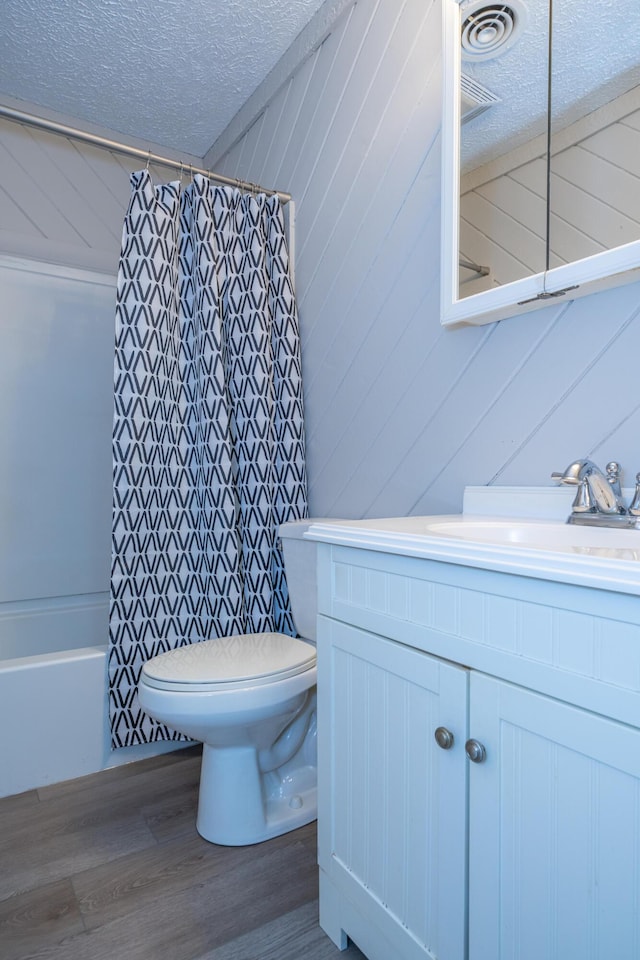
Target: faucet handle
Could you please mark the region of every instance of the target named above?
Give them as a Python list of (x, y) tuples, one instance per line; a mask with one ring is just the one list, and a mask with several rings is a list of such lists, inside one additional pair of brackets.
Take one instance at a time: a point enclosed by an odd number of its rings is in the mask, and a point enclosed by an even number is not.
[(550, 476), (551, 479), (556, 482), (571, 485), (577, 485), (582, 482), (575, 477), (561, 472), (552, 472)]
[(578, 489), (572, 505), (572, 513), (585, 513), (594, 512), (594, 506), (589, 486), (586, 479), (579, 482)]
[(614, 461), (610, 461), (606, 466), (607, 479), (609, 483), (618, 497), (621, 497), (620, 474), (620, 467), (618, 463)]
[(564, 473), (554, 472), (551, 475), (551, 479), (562, 484), (573, 486), (577, 486), (575, 497), (571, 508), (572, 514), (593, 512), (593, 502), (590, 490), (586, 478), (579, 478), (578, 471), (573, 467), (578, 465), (572, 464)]
[(636, 516), (640, 516), (640, 473), (636, 473), (636, 486), (634, 495), (628, 509), (629, 514)]

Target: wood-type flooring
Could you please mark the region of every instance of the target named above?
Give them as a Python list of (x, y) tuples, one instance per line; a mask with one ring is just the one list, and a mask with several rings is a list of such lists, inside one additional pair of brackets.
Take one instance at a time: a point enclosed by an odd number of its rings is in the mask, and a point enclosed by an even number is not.
[(316, 839), (315, 823), (263, 844), (239, 848), (215, 846), (200, 838), (195, 829), (200, 749), (189, 748), (0, 800), (0, 960), (295, 960), (367, 960), (354, 944), (341, 953), (318, 926)]

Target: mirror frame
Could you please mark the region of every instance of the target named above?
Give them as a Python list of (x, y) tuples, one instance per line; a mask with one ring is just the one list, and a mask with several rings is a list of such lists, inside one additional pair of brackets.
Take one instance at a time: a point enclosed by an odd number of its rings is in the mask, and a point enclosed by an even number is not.
[(442, 181), (441, 260), (441, 325), (448, 327), (485, 324), (517, 316), (557, 303), (564, 303), (591, 293), (640, 279), (640, 239), (546, 271), (463, 298), (459, 298), (460, 134), (460, 103), (461, 49), (460, 45), (461, 7), (466, 0), (441, 0), (443, 25)]

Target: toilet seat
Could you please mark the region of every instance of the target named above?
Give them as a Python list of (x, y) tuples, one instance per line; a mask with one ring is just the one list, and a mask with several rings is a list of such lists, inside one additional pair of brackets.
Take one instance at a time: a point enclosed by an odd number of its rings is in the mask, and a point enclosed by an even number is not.
[(208, 640), (184, 646), (152, 658), (143, 667), (141, 681), (151, 687), (178, 692), (213, 692), (217, 689), (225, 691), (276, 682), (300, 674), (314, 667), (316, 662), (315, 647), (308, 642), (279, 633), (255, 633)]

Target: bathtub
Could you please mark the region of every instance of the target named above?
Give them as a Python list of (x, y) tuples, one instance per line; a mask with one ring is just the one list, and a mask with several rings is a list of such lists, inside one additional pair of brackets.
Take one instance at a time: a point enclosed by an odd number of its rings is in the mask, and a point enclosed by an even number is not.
[[(87, 637), (106, 636), (107, 600), (104, 595), (57, 601), (53, 614), (50, 602), (47, 611), (33, 609), (33, 604), (5, 604), (0, 621), (0, 798), (99, 771), (113, 766), (180, 748), (180, 742), (162, 742), (111, 751), (108, 716), (107, 669), (107, 644), (82, 646)], [(55, 629), (54, 619), (63, 618), (65, 630)], [(56, 650), (47, 649), (54, 642)]]

